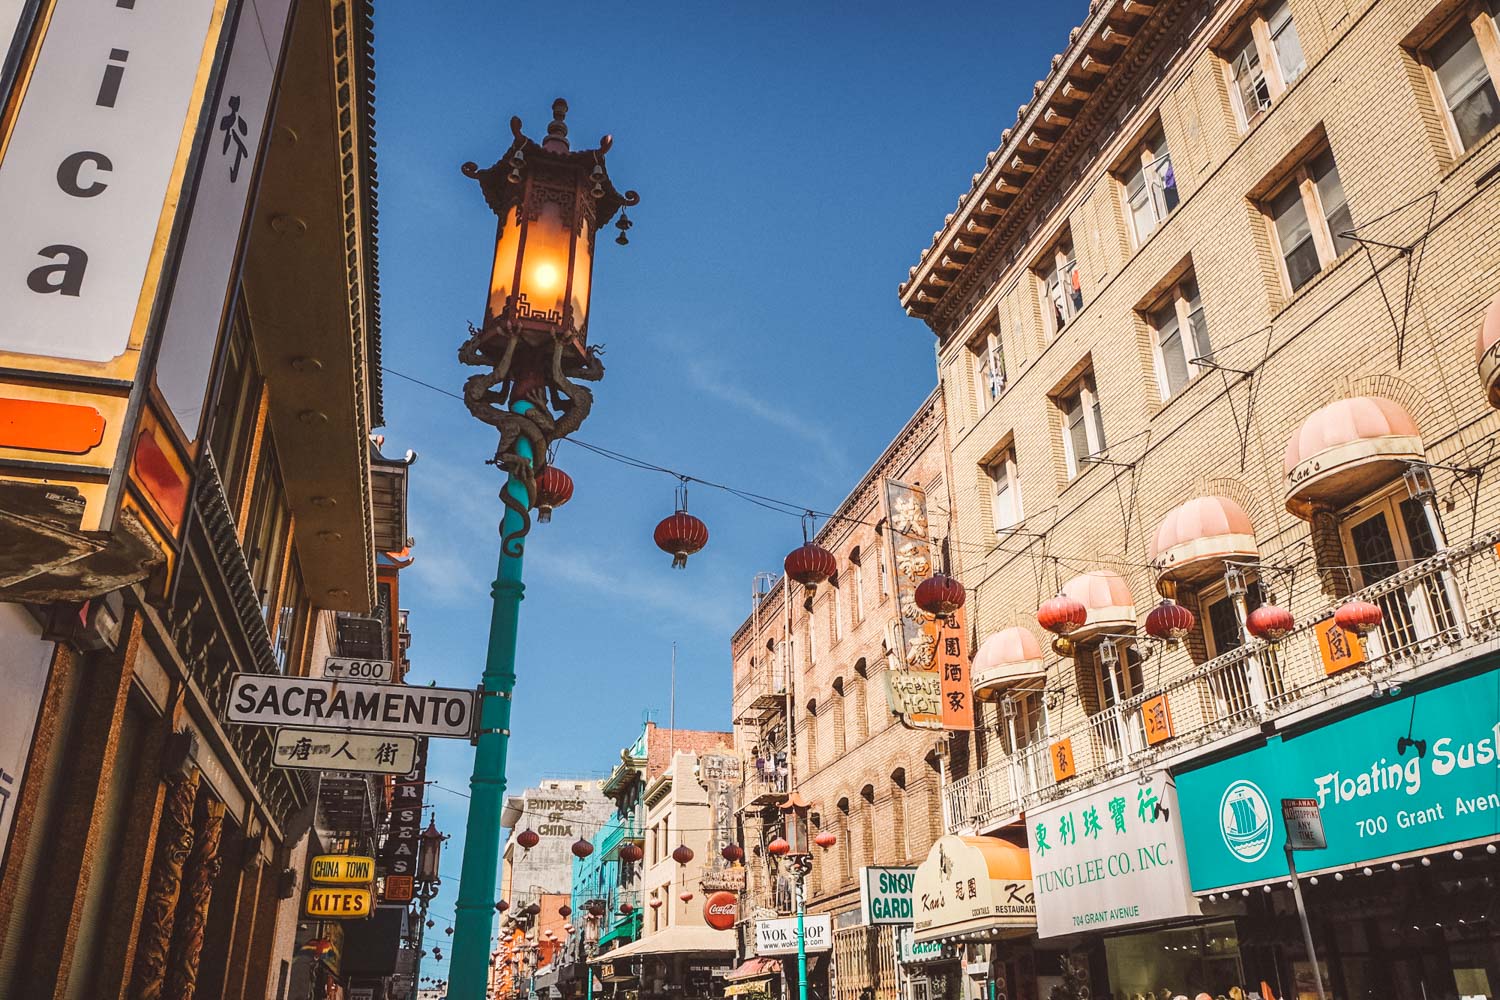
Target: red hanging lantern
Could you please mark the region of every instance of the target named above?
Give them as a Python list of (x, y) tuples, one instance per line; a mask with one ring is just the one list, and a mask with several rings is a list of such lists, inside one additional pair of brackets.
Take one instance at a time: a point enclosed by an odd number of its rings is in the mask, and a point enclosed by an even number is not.
[(784, 857), (790, 852), (790, 844), (784, 837), (777, 837), (770, 842), (766, 847), (767, 852), (772, 855), (778, 857)]
[(1275, 605), (1265, 604), (1249, 612), (1246, 621), (1246, 627), (1252, 636), (1267, 642), (1278, 642), (1294, 629), (1294, 619), (1288, 610)]
[(569, 475), (554, 465), (547, 465), (537, 477), (535, 506), (538, 511), (538, 522), (543, 523), (550, 522), (552, 511), (568, 502), (572, 497), (574, 490), (574, 483)]
[(540, 913), (540, 905), (534, 902), (528, 905), (525, 909), (525, 913), (534, 917)]
[(1085, 625), (1087, 621), (1087, 608), (1082, 602), (1065, 594), (1060, 593), (1055, 597), (1043, 602), (1037, 612), (1038, 623), (1045, 629), (1059, 635), (1066, 635)]
[(1367, 635), (1382, 624), (1384, 611), (1377, 605), (1363, 600), (1351, 600), (1340, 606), (1335, 613), (1335, 620), (1338, 626), (1344, 630), (1354, 632), (1361, 636)]
[(814, 838), (814, 842), (817, 846), (826, 850), (834, 846), (837, 842), (837, 836), (831, 831), (824, 830), (819, 832)]
[(662, 900), (658, 899), (653, 899), (649, 901), (649, 906), (654, 910), (659, 909), (663, 904)]
[(791, 579), (814, 591), (818, 585), (831, 579), (837, 572), (837, 561), (833, 553), (814, 542), (808, 541), (787, 555), (784, 561), (785, 572)]
[(699, 519), (682, 509), (664, 519), (655, 527), (654, 538), (656, 546), (673, 555), (672, 567), (685, 568), (689, 556), (698, 552), (706, 545), (709, 535), (706, 525)]
[(585, 859), (593, 853), (594, 849), (593, 845), (581, 837), (571, 845), (571, 851), (576, 858)]
[(620, 860), (627, 863), (634, 863), (642, 861), (644, 857), (644, 850), (642, 846), (634, 843), (626, 843), (620, 848), (619, 853)]
[(634, 907), (628, 902), (622, 902), (618, 908), (618, 912), (623, 916), (628, 916), (634, 912)]
[(672, 853), (673, 860), (681, 866), (684, 866), (691, 862), (695, 856), (693, 851), (685, 845), (679, 845)]
[(963, 606), (965, 599), (965, 590), (960, 581), (949, 575), (938, 573), (922, 581), (915, 590), (914, 600), (919, 608), (939, 618), (946, 618)]
[(679, 894), (679, 898), (685, 903), (690, 902), (694, 897), (694, 893), (688, 890), (684, 890)]
[(495, 908), (498, 912), (503, 913), (507, 911), (510, 907), (510, 903), (506, 900), (502, 899), (495, 903)]
[(564, 904), (560, 906), (558, 911), (559, 915), (565, 918), (569, 917), (573, 911), (570, 905)]
[(533, 848), (539, 843), (540, 837), (536, 832), (526, 828), (517, 835), (516, 839), (519, 846), (526, 850)]
[(1145, 631), (1150, 637), (1175, 643), (1191, 632), (1197, 621), (1191, 611), (1171, 600), (1164, 600), (1146, 616)]
[(721, 855), (727, 862), (734, 863), (738, 862), (744, 858), (744, 850), (737, 844), (731, 843), (721, 849)]
[(588, 903), (586, 908), (591, 915), (595, 917), (602, 917), (605, 911), (605, 907), (603, 902), (599, 900), (593, 900)]

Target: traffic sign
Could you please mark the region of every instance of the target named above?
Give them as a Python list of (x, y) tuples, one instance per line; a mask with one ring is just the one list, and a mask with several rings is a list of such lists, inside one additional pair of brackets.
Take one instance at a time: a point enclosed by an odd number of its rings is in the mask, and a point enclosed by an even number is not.
[(308, 890), (305, 908), (308, 917), (322, 919), (356, 919), (369, 917), (372, 912), (372, 894), (368, 888), (331, 888), (314, 886)]
[(310, 879), (317, 883), (361, 885), (373, 883), (375, 866), (373, 857), (349, 855), (322, 855), (312, 858), (310, 870)]
[(417, 752), (417, 738), (410, 736), (391, 734), (369, 734), (282, 727), (276, 731), (272, 765), (284, 768), (404, 775), (413, 769)]
[(344, 682), (326, 679), (237, 672), (232, 679), (225, 717), (228, 722), (272, 726), (299, 726), (316, 729), (395, 733), (469, 739), (476, 717), (475, 690)]
[(336, 657), (329, 657), (325, 660), (324, 676), (335, 679), (377, 683), (382, 682), (390, 682), (394, 676), (394, 665), (392, 660), (377, 660)]
[(1281, 803), (1289, 850), (1322, 850), (1328, 847), (1317, 799), (1309, 798), (1282, 798)]

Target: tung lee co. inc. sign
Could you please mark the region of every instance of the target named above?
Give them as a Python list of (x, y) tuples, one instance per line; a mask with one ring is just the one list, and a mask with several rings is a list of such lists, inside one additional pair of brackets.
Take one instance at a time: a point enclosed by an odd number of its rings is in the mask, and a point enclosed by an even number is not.
[(1175, 787), (1165, 771), (1152, 772), (1144, 783), (1134, 775), (1065, 802), (1027, 813), (1039, 938), (1198, 915), (1200, 910), (1190, 888)]

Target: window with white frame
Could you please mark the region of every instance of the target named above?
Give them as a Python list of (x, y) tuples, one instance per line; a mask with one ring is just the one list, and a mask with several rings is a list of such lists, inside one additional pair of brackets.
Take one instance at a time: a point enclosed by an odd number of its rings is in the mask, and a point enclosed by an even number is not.
[(1063, 417), (1064, 423), (1063, 441), (1068, 479), (1075, 478), (1085, 466), (1085, 460), (1102, 452), (1106, 445), (1102, 419), (1102, 411), (1092, 372), (1086, 373), (1055, 397), (1055, 402)]
[(1051, 334), (1056, 335), (1081, 311), (1084, 305), (1080, 274), (1070, 237), (1065, 235), (1042, 260), (1037, 267), (1037, 273), (1043, 284)]
[(1211, 351), (1208, 328), (1197, 281), (1190, 275), (1177, 283), (1172, 289), (1147, 315), (1154, 335), (1156, 363), (1161, 398), (1165, 400), (1180, 391), (1201, 369), (1194, 359), (1210, 357)]
[(1179, 204), (1179, 194), (1171, 157), (1163, 134), (1158, 127), (1130, 153), (1121, 170), (1120, 180), (1124, 187), (1132, 234), (1136, 247), (1145, 242)]
[[(1210, 658), (1220, 656), (1244, 644), (1244, 630), (1234, 603), (1224, 584), (1220, 582), (1202, 592), (1200, 607), (1204, 609), (1204, 632)], [(1259, 581), (1253, 580), (1247, 583), (1245, 597), (1245, 611), (1246, 615), (1265, 604), (1264, 593)]]
[(1352, 217), (1339, 172), (1332, 153), (1326, 150), (1295, 168), (1291, 176), (1264, 204), (1276, 236), (1284, 277), (1294, 293), (1356, 243), (1348, 233), (1353, 229)]
[(1014, 446), (1006, 448), (985, 466), (985, 472), (993, 485), (992, 503), (994, 529), (1002, 533), (1020, 523), (1023, 518), (1023, 512)]
[(1457, 153), (1463, 153), (1500, 123), (1500, 104), (1494, 80), (1500, 79), (1500, 36), (1497, 32), (1494, 5), (1470, 4), (1458, 18), (1422, 55), (1445, 111)]
[(982, 415), (1000, 396), (1006, 387), (1007, 379), (1003, 346), (999, 326), (993, 324), (971, 342), (969, 348), (973, 359), (975, 382), (976, 413)]
[(1248, 27), (1226, 53), (1236, 117), (1242, 131), (1248, 129), (1277, 100), (1305, 69), (1306, 61), (1296, 26), (1286, 0), (1256, 10)]
[[(1352, 586), (1361, 589), (1378, 585), (1401, 570), (1428, 559), (1439, 552), (1439, 536), (1433, 527), (1434, 516), (1400, 484), (1392, 491), (1359, 504), (1341, 518), (1341, 528)], [(1419, 644), (1455, 627), (1453, 609), (1444, 580), (1436, 570), (1403, 586), (1391, 588), (1373, 598), (1384, 612), (1379, 632), (1387, 651), (1393, 652)]]
[(1048, 740), (1049, 733), (1043, 693), (1035, 691), (1014, 691), (1007, 695), (1001, 714), (1007, 752), (1013, 755), (1029, 747), (1040, 745)]

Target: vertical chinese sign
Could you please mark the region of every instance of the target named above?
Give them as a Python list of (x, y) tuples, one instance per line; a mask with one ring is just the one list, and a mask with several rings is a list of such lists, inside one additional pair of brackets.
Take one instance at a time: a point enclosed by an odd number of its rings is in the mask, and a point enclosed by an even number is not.
[(887, 681), (888, 706), (906, 727), (924, 729), (973, 729), (972, 691), (964, 619), (961, 612), (942, 620), (918, 608), (914, 597), (917, 586), (936, 571), (924, 491), (919, 487), (888, 479), (885, 484), (886, 516), (896, 578), (896, 590), (902, 648), (897, 650), (905, 668), (888, 672)]
[(405, 902), (413, 898), (414, 883), (420, 840), (425, 784), (425, 771), (428, 743), (426, 736), (419, 740), (416, 764), (410, 773), (394, 785), (389, 829), (381, 857), (384, 874), (383, 902)]

